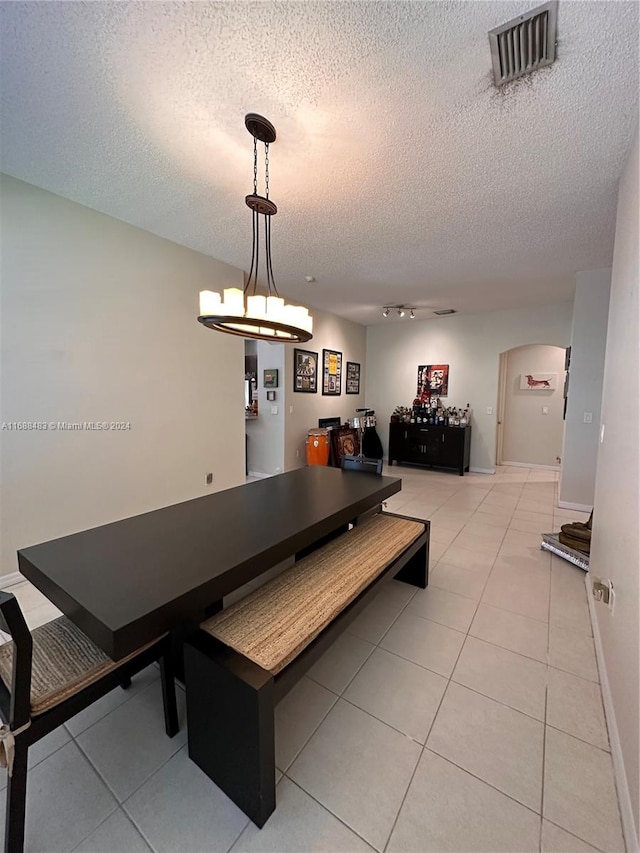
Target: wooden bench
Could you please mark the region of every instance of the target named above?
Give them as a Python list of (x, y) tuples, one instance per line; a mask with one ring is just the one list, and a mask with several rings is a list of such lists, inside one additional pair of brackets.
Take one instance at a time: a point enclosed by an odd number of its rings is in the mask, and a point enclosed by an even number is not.
[(274, 707), (378, 592), (381, 584), (394, 578), (425, 588), (428, 582), (429, 523), (390, 513), (380, 513), (363, 518), (350, 530), (329, 541), (251, 594), (203, 623), (184, 645), (189, 757), (261, 828), (275, 808), (275, 750)]

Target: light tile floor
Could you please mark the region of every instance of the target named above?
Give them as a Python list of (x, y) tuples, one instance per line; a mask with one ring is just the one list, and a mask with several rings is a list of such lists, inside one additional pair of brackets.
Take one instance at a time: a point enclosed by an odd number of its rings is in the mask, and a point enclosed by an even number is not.
[[(277, 708), (278, 809), (260, 832), (188, 759), (185, 743), (183, 693), (179, 692), (183, 729), (173, 741), (164, 736), (158, 673), (153, 666), (140, 675), (129, 691), (116, 690), (35, 747), (31, 753), (26, 851), (103, 853), (241, 851), (349, 853), (360, 850), (474, 853), (569, 853), (598, 850), (613, 853), (624, 850), (582, 571), (539, 549), (539, 535), (583, 514), (556, 509), (555, 473), (504, 467), (494, 475), (453, 475), (396, 466), (389, 473), (403, 477), (403, 491), (388, 502), (389, 510), (432, 520), (430, 588), (422, 592), (395, 581), (382, 592)], [(32, 628), (59, 614), (27, 583), (13, 586)]]

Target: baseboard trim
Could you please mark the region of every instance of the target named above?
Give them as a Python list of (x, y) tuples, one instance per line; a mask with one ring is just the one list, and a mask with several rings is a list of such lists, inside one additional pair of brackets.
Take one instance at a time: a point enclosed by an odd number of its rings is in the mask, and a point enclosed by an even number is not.
[(15, 572), (0, 577), (0, 588), (4, 589), (8, 587), (12, 586), (25, 581), (25, 577), (19, 572)]
[(639, 847), (627, 777), (623, 759), (623, 754), (615, 714), (612, 696), (607, 674), (604, 652), (596, 611), (596, 604), (593, 595), (590, 575), (586, 573), (585, 580), (590, 616), (600, 679), (603, 703), (609, 736), (615, 782), (618, 796), (624, 839), (627, 853), (638, 853)]
[(469, 469), (469, 473), (478, 473), (494, 475), (496, 473), (494, 468), (489, 469), (470, 466)]
[(275, 475), (262, 472), (255, 471), (251, 470), (249, 470), (248, 475), (257, 478), (268, 478)]
[(540, 465), (538, 464), (504, 461), (500, 464), (503, 466), (507, 466), (524, 468), (528, 468), (540, 470), (557, 471), (558, 473), (561, 469), (560, 466)]
[(559, 508), (590, 513), (593, 507), (589, 505), (558, 500), (557, 504)]

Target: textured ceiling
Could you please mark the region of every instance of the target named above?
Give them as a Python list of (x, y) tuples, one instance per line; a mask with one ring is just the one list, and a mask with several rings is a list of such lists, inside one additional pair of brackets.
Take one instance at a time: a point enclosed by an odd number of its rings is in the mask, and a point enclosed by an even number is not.
[(534, 6), (535, 2), (497, 2), (179, 2), (1, 3), (1, 168), (9, 174), (246, 269), (250, 250), (250, 214), (242, 199), (251, 188), (251, 138), (242, 125), (245, 112), (260, 111), (275, 123), (279, 135), (271, 153), (272, 195), (281, 209), (273, 224), (274, 268), (281, 292), (365, 324), (381, 322), (381, 305), (402, 302), (417, 305), (423, 318), (436, 306), (474, 312), (570, 300), (576, 271), (611, 264), (617, 183), (637, 114), (638, 3), (560, 1), (557, 63), (500, 91), (492, 86), (487, 31)]

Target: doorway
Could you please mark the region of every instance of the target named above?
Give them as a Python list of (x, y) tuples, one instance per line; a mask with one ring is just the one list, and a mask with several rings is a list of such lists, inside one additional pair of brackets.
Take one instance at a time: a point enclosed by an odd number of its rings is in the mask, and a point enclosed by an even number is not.
[(496, 449), (496, 464), (559, 470), (560, 466), (564, 431), (563, 403), (565, 348), (556, 346), (532, 344), (513, 348), (500, 354), (498, 393), (498, 419)]
[(251, 409), (247, 412), (245, 407), (246, 457), (246, 474), (252, 478), (269, 476), (280, 473), (284, 470), (284, 446), (285, 424), (284, 389), (285, 344), (253, 340), (245, 340), (245, 369), (251, 365), (248, 390), (245, 378), (245, 388), (251, 396)]

